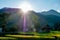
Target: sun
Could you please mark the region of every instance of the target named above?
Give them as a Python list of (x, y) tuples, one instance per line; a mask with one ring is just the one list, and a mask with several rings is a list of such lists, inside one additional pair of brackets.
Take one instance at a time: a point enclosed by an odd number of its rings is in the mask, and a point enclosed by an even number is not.
[(24, 13), (25, 12), (26, 12), (30, 10), (34, 10), (33, 9), (31, 5), (32, 4), (30, 4), (27, 2), (22, 2), (20, 6), (20, 7)]

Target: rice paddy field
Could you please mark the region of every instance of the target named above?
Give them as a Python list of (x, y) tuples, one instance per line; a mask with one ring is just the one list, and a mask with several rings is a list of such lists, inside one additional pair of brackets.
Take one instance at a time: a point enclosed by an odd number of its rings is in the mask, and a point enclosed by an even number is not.
[[(0, 36), (0, 40), (60, 40), (60, 31), (52, 31), (49, 33), (42, 33), (30, 32), (24, 33), (22, 32), (19, 34), (14, 35), (16, 34), (6, 34), (5, 36), (1, 37)], [(28, 35), (27, 36), (27, 34), (28, 34)]]

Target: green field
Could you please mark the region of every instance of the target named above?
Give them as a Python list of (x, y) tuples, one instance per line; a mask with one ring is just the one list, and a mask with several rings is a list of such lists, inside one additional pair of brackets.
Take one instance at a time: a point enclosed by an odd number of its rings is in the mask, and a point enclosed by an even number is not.
[[(25, 40), (31, 39), (29, 40), (33, 39), (37, 40), (44, 39), (52, 39), (52, 40), (56, 39), (55, 36), (56, 36), (58, 40), (60, 39), (60, 32), (58, 31), (52, 31), (49, 33), (42, 33), (30, 32), (25, 33), (21, 32), (21, 33), (17, 35), (13, 34), (14, 35), (10, 34), (6, 34), (5, 37), (0, 37), (1, 40), (9, 40), (9, 39), (13, 40), (24, 39), (22, 40), (27, 39)], [(33, 35), (25, 35), (26, 34), (35, 34)], [(24, 34), (24, 35), (20, 35), (23, 34)]]

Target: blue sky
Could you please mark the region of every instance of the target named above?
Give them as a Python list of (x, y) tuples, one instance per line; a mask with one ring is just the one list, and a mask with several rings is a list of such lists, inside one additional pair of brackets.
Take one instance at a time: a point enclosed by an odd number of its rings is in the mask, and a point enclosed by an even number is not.
[(35, 11), (40, 12), (45, 10), (46, 11), (52, 9), (59, 11), (60, 11), (60, 0), (0, 0), (0, 8), (7, 7), (17, 8), (20, 4), (21, 2), (26, 1), (30, 3), (34, 9)]

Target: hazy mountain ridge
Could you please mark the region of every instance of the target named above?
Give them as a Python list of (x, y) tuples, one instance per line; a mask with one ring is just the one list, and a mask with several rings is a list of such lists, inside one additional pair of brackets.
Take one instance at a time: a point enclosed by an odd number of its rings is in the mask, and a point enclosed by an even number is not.
[(46, 11), (41, 12), (41, 14), (48, 15), (53, 15), (60, 16), (60, 13), (55, 10), (51, 9), (52, 10)]
[[(45, 12), (37, 13), (37, 12), (30, 11), (30, 13), (33, 13), (39, 17), (39, 20), (41, 23), (42, 26), (44, 24), (45, 25), (46, 23), (53, 24), (57, 22), (60, 22), (60, 13), (52, 9), (48, 11)], [(13, 19), (13, 21), (15, 21), (19, 19), (19, 16), (17, 14), (14, 14), (22, 10), (17, 8), (2, 8), (2, 9), (0, 9), (0, 13), (3, 13), (6, 12), (6, 13), (13, 13), (13, 15), (12, 16), (13, 18), (16, 18), (16, 20), (15, 19)], [(15, 15), (13, 16), (13, 15)], [(10, 19), (12, 21), (12, 20)], [(32, 16), (33, 16), (33, 15)], [(14, 16), (15, 16), (15, 17)], [(17, 17), (16, 17), (17, 16)]]
[(0, 13), (4, 13), (2, 12), (9, 13), (16, 13), (20, 11), (22, 9), (14, 8), (9, 8), (5, 7), (1, 9), (0, 8)]

